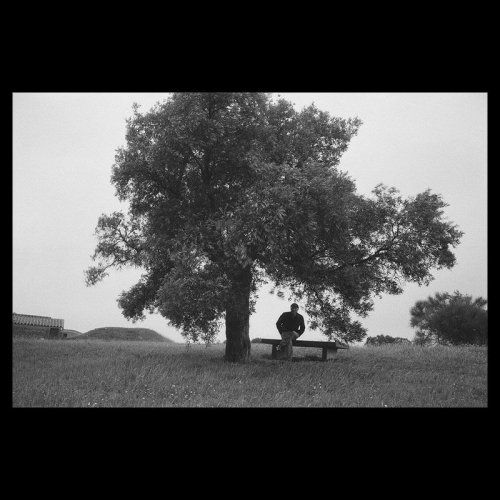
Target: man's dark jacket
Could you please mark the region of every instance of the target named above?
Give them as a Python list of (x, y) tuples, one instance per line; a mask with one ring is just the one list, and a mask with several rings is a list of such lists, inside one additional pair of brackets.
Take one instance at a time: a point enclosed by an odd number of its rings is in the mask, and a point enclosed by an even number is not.
[(293, 313), (289, 311), (283, 313), (281, 315), (276, 323), (276, 325), (280, 334), (285, 331), (295, 331), (301, 336), (305, 329), (305, 325), (303, 316), (297, 313), (295, 317), (291, 314)]

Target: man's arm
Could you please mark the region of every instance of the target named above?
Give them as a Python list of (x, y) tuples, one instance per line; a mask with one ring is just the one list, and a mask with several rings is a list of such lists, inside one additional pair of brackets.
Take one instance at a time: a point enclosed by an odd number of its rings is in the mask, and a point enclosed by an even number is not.
[(298, 330), (298, 336), (297, 338), (301, 336), (305, 330), (305, 325), (303, 317), (302, 316), (298, 319), (300, 319), (300, 322)]
[(281, 324), (284, 318), (284, 312), (283, 315), (282, 313), (276, 323), (276, 326), (280, 334), (282, 333), (283, 329), (283, 328)]

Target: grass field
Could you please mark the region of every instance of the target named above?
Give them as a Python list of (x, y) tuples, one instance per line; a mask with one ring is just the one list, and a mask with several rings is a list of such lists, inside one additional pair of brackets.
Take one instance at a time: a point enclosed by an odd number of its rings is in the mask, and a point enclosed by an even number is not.
[(447, 347), (441, 346), (424, 348), (411, 345), (379, 347), (360, 347), (339, 351), (334, 358), (326, 362), (320, 362), (320, 349), (294, 348), (294, 362), (275, 361), (270, 358), (270, 345), (252, 344), (252, 361), (246, 364), (230, 364), (222, 360), (224, 346), (185, 345), (165, 342), (139, 342), (88, 340), (41, 340), (13, 339), (13, 407), (315, 407), (487, 407), (487, 351), (485, 347)]

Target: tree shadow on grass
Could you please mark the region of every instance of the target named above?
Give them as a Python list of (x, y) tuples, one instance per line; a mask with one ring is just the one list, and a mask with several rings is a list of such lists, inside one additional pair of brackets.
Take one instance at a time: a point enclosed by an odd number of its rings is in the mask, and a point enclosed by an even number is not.
[[(322, 360), (321, 356), (313, 355), (307, 355), (303, 356), (297, 357), (292, 357), (292, 362), (296, 362), (313, 361), (322, 361)], [(328, 359), (327, 361), (332, 361), (332, 359)]]
[[(292, 356), (292, 362), (297, 362), (318, 361), (322, 362), (322, 357), (317, 355), (303, 355), (305, 356), (295, 357)], [(273, 359), (271, 355), (263, 355), (258, 358), (260, 360), (273, 361), (278, 363), (283, 362), (289, 362), (289, 361), (277, 359)], [(334, 358), (329, 358), (331, 359), (327, 359), (327, 361), (334, 361)]]

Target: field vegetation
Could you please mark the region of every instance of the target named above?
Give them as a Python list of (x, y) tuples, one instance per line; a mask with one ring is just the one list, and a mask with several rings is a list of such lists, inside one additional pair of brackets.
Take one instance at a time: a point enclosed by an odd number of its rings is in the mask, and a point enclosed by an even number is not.
[(76, 340), (57, 341), (26, 339), (13, 339), (13, 407), (284, 407), (487, 407), (487, 348), (476, 346), (448, 347), (444, 346), (424, 347), (412, 345), (392, 345), (376, 347), (355, 347), (337, 353), (334, 358), (326, 362), (319, 361), (321, 352), (317, 349), (295, 348), (293, 363), (271, 360), (270, 346), (253, 344), (251, 361), (245, 364), (224, 362), (224, 345), (191, 345), (163, 342)]

